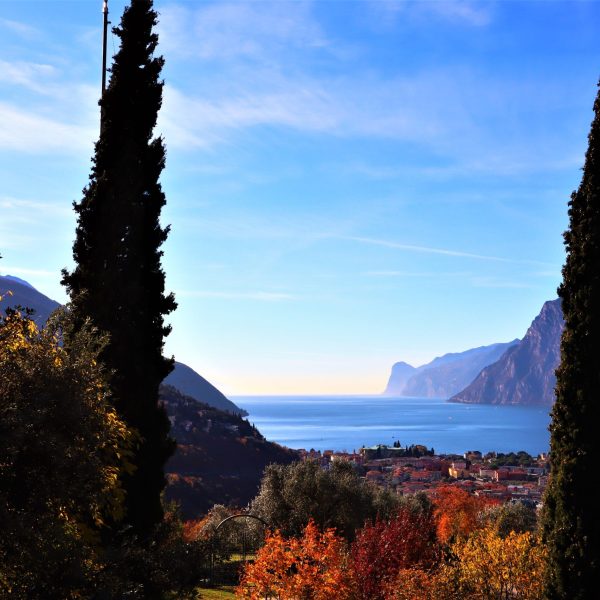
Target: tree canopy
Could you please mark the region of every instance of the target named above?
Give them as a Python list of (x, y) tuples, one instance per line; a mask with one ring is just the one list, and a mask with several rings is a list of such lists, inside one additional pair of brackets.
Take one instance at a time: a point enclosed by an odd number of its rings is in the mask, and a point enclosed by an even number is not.
[(158, 20), (151, 0), (133, 0), (124, 12), (120, 26), (113, 29), (121, 44), (112, 64), (110, 83), (100, 102), (102, 110), (100, 138), (96, 144), (89, 184), (84, 190), (81, 202), (74, 204), (78, 219), (73, 253), (76, 266), (71, 273), (63, 272), (63, 281), (70, 295), (75, 322), (80, 324), (89, 318), (98, 329), (108, 334), (108, 341), (101, 353), (101, 359), (112, 374), (111, 379), (112, 400), (121, 418), (140, 433), (141, 441), (132, 458), (137, 470), (123, 478), (126, 494), (126, 521), (139, 535), (147, 535), (163, 515), (160, 496), (165, 484), (163, 465), (174, 449), (174, 443), (169, 437), (169, 422), (158, 400), (158, 386), (173, 367), (173, 361), (163, 357), (164, 339), (171, 329), (163, 320), (176, 306), (173, 295), (165, 293), (165, 276), (161, 267), (162, 247), (169, 229), (160, 225), (160, 212), (166, 201), (159, 180), (165, 161), (165, 151), (162, 139), (153, 135), (162, 99), (163, 82), (159, 79), (164, 60), (155, 54), (159, 37), (152, 31)]
[(71, 333), (67, 312), (56, 314), (41, 332), (32, 320), (12, 310), (0, 319), (0, 531), (0, 597), (9, 592), (15, 598), (71, 597), (93, 588), (101, 573), (96, 560), (98, 536), (107, 518), (117, 522), (122, 518), (124, 494), (119, 474), (133, 469), (130, 459), (137, 439), (135, 433), (127, 428), (110, 403), (106, 375), (97, 358), (104, 342), (97, 338), (88, 322), (71, 335), (68, 352), (63, 346), (64, 339)]
[(379, 515), (386, 518), (398, 504), (398, 500), (386, 492), (374, 487), (360, 479), (353, 467), (348, 463), (335, 461), (329, 470), (323, 470), (316, 461), (304, 461), (285, 466), (281, 465), (270, 465), (265, 471), (259, 493), (252, 503), (252, 512), (260, 516), (273, 527), (280, 529), (286, 535), (300, 535), (309, 521), (313, 521), (320, 529), (335, 528), (338, 533), (347, 539), (352, 539), (356, 530), (361, 527), (367, 519), (374, 519)]
[(544, 535), (549, 547), (549, 560), (546, 581), (546, 594), (548, 598), (579, 600), (595, 597), (600, 573), (600, 521), (597, 516), (597, 491), (595, 477), (598, 457), (600, 453), (600, 403), (597, 398), (600, 387), (600, 252), (600, 90), (594, 104), (595, 116), (592, 123), (581, 183), (569, 202), (569, 227), (564, 236), (567, 254), (559, 290), (565, 322), (561, 343), (561, 363), (557, 370), (556, 399), (552, 412), (551, 433), (551, 473), (545, 500)]

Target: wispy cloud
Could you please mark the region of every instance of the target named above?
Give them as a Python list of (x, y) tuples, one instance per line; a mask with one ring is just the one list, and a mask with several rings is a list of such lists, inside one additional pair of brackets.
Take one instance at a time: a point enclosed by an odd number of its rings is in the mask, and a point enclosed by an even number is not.
[(6, 216), (6, 211), (13, 211), (21, 213), (27, 212), (36, 214), (39, 217), (42, 213), (46, 219), (47, 215), (66, 216), (71, 215), (72, 211), (70, 206), (64, 204), (62, 200), (58, 203), (34, 201), (26, 199), (22, 199), (5, 196), (0, 196), (0, 207)]
[(49, 94), (50, 90), (48, 83), (49, 80), (56, 75), (56, 69), (53, 65), (19, 61), (8, 62), (10, 61), (0, 60), (0, 82), (12, 85), (22, 86), (38, 93)]
[(56, 279), (59, 275), (59, 271), (54, 271), (39, 269), (24, 268), (12, 265), (5, 265), (0, 262), (0, 272), (6, 274), (14, 275), (33, 276), (38, 277), (51, 278)]
[(550, 263), (541, 261), (522, 259), (516, 259), (471, 253), (463, 251), (425, 246), (408, 244), (378, 239), (364, 237), (348, 236), (344, 239), (361, 243), (366, 244), (419, 253), (431, 254), (495, 262), (504, 263), (526, 264), (550, 266)]
[(318, 22), (311, 16), (311, 2), (221, 2), (215, 4), (192, 6), (188, 4), (175, 4), (166, 6), (161, 10), (159, 31), (165, 54), (193, 58), (227, 60), (235, 58), (252, 59), (271, 59), (282, 50), (321, 48), (329, 44)]
[(96, 88), (82, 82), (80, 77), (74, 76), (80, 70), (76, 57), (66, 57), (58, 53), (51, 56), (48, 62), (0, 59), (0, 86), (3, 98), (0, 102), (0, 118), (2, 125), (0, 132), (0, 149), (37, 154), (52, 153), (69, 154), (85, 152), (91, 154), (93, 141), (97, 135), (98, 112)]
[(285, 293), (261, 291), (241, 292), (207, 291), (176, 290), (176, 295), (181, 297), (204, 298), (209, 298), (229, 300), (250, 300), (266, 302), (278, 302), (298, 299), (293, 295)]
[(491, 277), (474, 277), (470, 279), (470, 283), (473, 287), (499, 289), (533, 289), (539, 287), (529, 282), (508, 280)]
[(372, 0), (369, 4), (371, 10), (389, 26), (400, 18), (435, 18), (460, 25), (479, 27), (487, 26), (492, 21), (492, 2), (476, 2), (472, 0), (435, 0), (425, 1), (403, 0)]
[(53, 119), (35, 112), (21, 109), (6, 103), (0, 102), (0, 121), (3, 125), (0, 129), (0, 149), (4, 149), (35, 154), (47, 152), (56, 152), (61, 154), (86, 152), (90, 155), (95, 132), (92, 127), (82, 124), (76, 124), (58, 119)]
[(26, 40), (31, 40), (39, 37), (40, 33), (38, 29), (28, 24), (10, 19), (0, 18), (0, 27), (1, 27), (15, 33), (20, 37)]
[[(210, 4), (177, 3), (165, 6), (161, 11), (161, 48), (175, 71), (188, 61), (198, 66), (195, 76), (188, 68), (186, 80), (167, 78), (164, 106), (159, 123), (170, 145), (184, 150), (211, 149), (222, 144), (240, 144), (242, 135), (272, 128), (347, 138), (383, 139), (413, 144), (447, 160), (447, 164), (414, 166), (413, 172), (439, 177), (464, 176), (474, 171), (508, 175), (568, 168), (562, 157), (574, 155), (573, 148), (565, 149), (562, 132), (533, 131), (527, 115), (559, 109), (573, 95), (563, 83), (559, 86), (549, 80), (531, 81), (496, 72), (485, 72), (472, 65), (441, 63), (410, 69), (398, 68), (384, 72), (366, 66), (360, 45), (349, 48), (350, 39), (336, 40), (334, 27), (324, 28), (311, 2), (225, 2)], [(377, 0), (366, 8), (404, 16), (408, 14), (428, 22), (435, 19), (477, 28), (489, 24), (495, 10), (495, 3), (460, 0), (410, 2)], [(394, 178), (399, 170), (364, 166), (374, 178)], [(358, 59), (349, 78), (350, 56)], [(497, 128), (504, 115), (509, 126)], [(411, 21), (408, 28), (421, 26)]]
[(235, 87), (215, 96), (205, 91), (198, 95), (167, 86), (165, 93), (165, 106), (161, 118), (161, 126), (170, 139), (180, 146), (205, 147), (226, 141), (233, 132), (260, 126), (281, 127), (306, 132), (315, 132), (341, 136), (375, 137), (417, 142), (421, 144), (450, 142), (460, 131), (462, 135), (472, 137), (476, 129), (473, 120), (462, 101), (459, 80), (465, 80), (465, 74), (442, 72), (430, 72), (415, 76), (382, 80), (366, 74), (349, 79), (343, 77), (326, 81), (307, 74), (289, 78), (278, 73), (253, 71), (241, 75)]
[(164, 132), (170, 143), (182, 148), (207, 148), (227, 141), (232, 133), (245, 129), (261, 126), (277, 126), (306, 131), (334, 131), (338, 126), (339, 119), (334, 109), (334, 103), (327, 93), (317, 87), (310, 88), (299, 84), (290, 84), (289, 88), (259, 92), (243, 92), (237, 95), (218, 99), (194, 98), (172, 87), (166, 87), (164, 109), (160, 117), (160, 127)]
[(488, 25), (492, 21), (491, 2), (476, 2), (472, 0), (444, 0), (419, 3), (423, 8), (431, 13), (436, 14), (440, 17), (449, 21), (458, 22), (473, 26), (480, 27)]
[[(0, 251), (3, 249), (18, 248), (21, 252), (38, 246), (43, 241), (55, 241), (56, 231), (60, 231), (66, 224), (70, 225), (73, 214), (68, 203), (61, 201), (36, 201), (6, 196), (0, 196)], [(1, 261), (0, 268), (4, 268)]]
[(453, 278), (458, 277), (464, 277), (470, 274), (467, 272), (450, 272), (428, 271), (419, 272), (395, 270), (374, 270), (363, 273), (364, 276), (370, 277), (393, 278), (428, 278), (451, 277)]
[[(171, 145), (187, 150), (210, 149), (223, 144), (239, 143), (241, 136), (274, 128), (341, 138), (378, 139), (411, 144), (434, 153), (439, 164), (412, 165), (409, 172), (428, 177), (455, 177), (474, 172), (510, 175), (571, 168), (580, 163), (572, 146), (564, 147), (564, 137), (555, 132), (527, 130), (512, 107), (518, 100), (523, 119), (529, 110), (555, 110), (542, 96), (558, 106), (565, 94), (550, 83), (540, 83), (535, 92), (513, 80), (495, 81), (490, 75), (471, 68), (446, 67), (384, 77), (373, 73), (357, 71), (351, 79), (344, 75), (323, 78), (308, 70), (288, 76), (282, 69), (235, 68), (230, 84), (222, 86), (211, 77), (195, 90), (192, 81), (187, 89), (166, 85), (164, 107), (159, 118), (159, 126)], [(387, 179), (406, 175), (409, 168), (356, 164), (357, 172), (378, 179)], [(498, 131), (497, 122), (506, 111), (511, 126)]]

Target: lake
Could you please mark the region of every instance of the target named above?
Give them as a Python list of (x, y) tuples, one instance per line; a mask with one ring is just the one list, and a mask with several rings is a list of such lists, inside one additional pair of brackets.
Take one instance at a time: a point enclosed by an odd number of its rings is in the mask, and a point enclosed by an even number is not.
[(475, 405), (449, 403), (442, 399), (396, 398), (377, 396), (238, 396), (231, 399), (250, 414), (248, 418), (268, 440), (293, 448), (348, 451), (378, 444), (392, 445), (398, 439), (402, 445), (422, 444), (435, 449), (436, 453), (462, 453), (469, 450), (508, 452), (523, 450), (535, 455), (549, 450), (549, 419), (548, 408), (534, 407)]

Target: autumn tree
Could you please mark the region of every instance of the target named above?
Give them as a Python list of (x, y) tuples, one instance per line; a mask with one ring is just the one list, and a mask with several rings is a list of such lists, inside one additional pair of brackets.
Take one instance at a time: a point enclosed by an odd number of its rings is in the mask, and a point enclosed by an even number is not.
[(67, 312), (56, 314), (41, 332), (28, 316), (9, 310), (0, 320), (0, 532), (0, 597), (35, 599), (85, 597), (94, 590), (106, 588), (108, 575), (103, 565), (98, 535), (107, 520), (117, 522), (122, 518), (124, 494), (119, 475), (133, 468), (130, 459), (138, 437), (124, 425), (109, 402), (109, 392), (104, 371), (97, 360), (103, 343), (86, 322), (69, 340), (69, 351), (62, 344), (70, 329)]
[(343, 539), (336, 535), (332, 528), (321, 533), (315, 524), (310, 520), (300, 538), (286, 538), (278, 531), (267, 535), (265, 544), (259, 551), (254, 562), (247, 566), (236, 592), (236, 597), (246, 600), (332, 600), (352, 600), (352, 586), (347, 563), (347, 555)]
[(552, 412), (551, 433), (551, 474), (544, 502), (543, 532), (549, 548), (549, 558), (546, 582), (546, 596), (550, 599), (580, 600), (596, 597), (600, 572), (600, 521), (597, 515), (597, 490), (594, 476), (600, 451), (598, 391), (600, 387), (600, 365), (597, 359), (600, 343), (600, 90), (594, 104), (594, 113), (580, 186), (571, 196), (569, 204), (569, 228), (564, 234), (567, 256), (562, 272), (563, 280), (558, 290), (562, 303), (565, 325), (561, 342), (561, 362), (557, 370), (556, 399)]
[(374, 524), (368, 523), (359, 532), (351, 547), (352, 565), (358, 600), (385, 600), (386, 590), (401, 569), (418, 568), (422, 569), (431, 567), (439, 557), (439, 549), (436, 538), (436, 526), (431, 511), (415, 512), (404, 506), (389, 520), (378, 519)]
[(439, 541), (443, 543), (450, 543), (457, 539), (466, 537), (479, 527), (480, 513), (487, 507), (498, 503), (495, 501), (475, 496), (460, 488), (453, 486), (441, 486), (436, 491), (434, 503), (434, 514), (437, 524), (437, 533)]
[(520, 533), (512, 532), (504, 537), (499, 536), (494, 526), (491, 524), (473, 532), (469, 537), (457, 539), (449, 548), (443, 560), (432, 568), (411, 568), (398, 571), (396, 578), (386, 589), (385, 600), (541, 600), (543, 596), (542, 584), (546, 558), (546, 549), (531, 532)]
[(158, 386), (173, 367), (173, 361), (163, 357), (163, 342), (170, 329), (163, 320), (176, 306), (173, 296), (165, 294), (165, 277), (161, 266), (162, 246), (169, 230), (160, 226), (159, 217), (166, 200), (158, 179), (166, 161), (162, 138), (152, 137), (162, 100), (163, 82), (159, 79), (164, 60), (155, 54), (158, 38), (153, 29), (158, 19), (151, 0), (132, 0), (114, 33), (120, 40), (120, 48), (114, 59), (109, 85), (100, 102), (102, 111), (100, 136), (96, 146), (89, 183), (83, 193), (83, 199), (74, 205), (78, 220), (73, 253), (76, 267), (70, 272), (63, 271), (63, 282), (70, 294), (75, 321), (81, 326), (89, 317), (98, 329), (109, 334), (108, 343), (102, 350), (101, 359), (112, 374), (111, 382), (112, 400), (121, 419), (139, 432), (141, 440), (132, 459), (137, 469), (123, 478), (126, 495), (126, 522), (137, 533), (145, 537), (164, 516), (160, 497), (165, 484), (163, 465), (174, 449), (174, 443), (169, 437), (169, 421), (158, 400)]
[(546, 558), (545, 548), (537, 542), (535, 536), (530, 533), (520, 533), (512, 532), (502, 539), (490, 526), (472, 534), (468, 539), (457, 541), (452, 548), (452, 553), (456, 559), (439, 574), (445, 579), (445, 585), (452, 590), (458, 585), (460, 597), (475, 600), (487, 600), (491, 598), (499, 600), (542, 600), (542, 584)]

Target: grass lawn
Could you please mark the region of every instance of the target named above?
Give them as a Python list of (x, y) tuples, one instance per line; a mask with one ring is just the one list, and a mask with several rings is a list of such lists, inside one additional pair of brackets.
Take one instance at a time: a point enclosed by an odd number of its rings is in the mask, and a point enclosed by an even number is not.
[(234, 590), (234, 586), (223, 586), (218, 588), (198, 588), (199, 596), (200, 598), (208, 600), (233, 600), (235, 597)]

